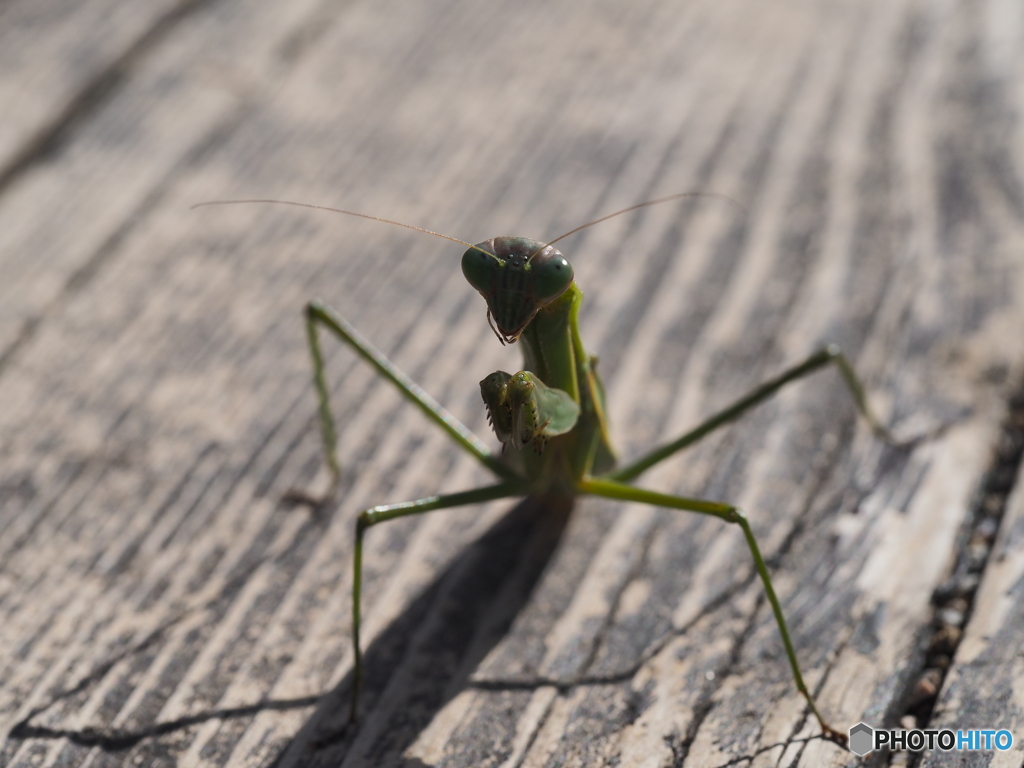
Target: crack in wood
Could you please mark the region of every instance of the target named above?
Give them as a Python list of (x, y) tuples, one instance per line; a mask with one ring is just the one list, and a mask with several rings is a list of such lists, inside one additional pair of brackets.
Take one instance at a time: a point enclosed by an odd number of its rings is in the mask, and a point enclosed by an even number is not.
[[(955, 565), (949, 578), (935, 590), (932, 598), (933, 614), (931, 629), (922, 640), (924, 655), (901, 697), (904, 703), (899, 720), (901, 726), (922, 729), (930, 724), (938, 698), (973, 611), (980, 581), (986, 570), (1011, 492), (1017, 486), (1024, 449), (1024, 382), (1007, 401), (1007, 414), (998, 437), (991, 466), (984, 476), (958, 539)], [(919, 765), (924, 752), (910, 753), (907, 767), (914, 768)], [(889, 755), (890, 765), (899, 753), (894, 752)]]

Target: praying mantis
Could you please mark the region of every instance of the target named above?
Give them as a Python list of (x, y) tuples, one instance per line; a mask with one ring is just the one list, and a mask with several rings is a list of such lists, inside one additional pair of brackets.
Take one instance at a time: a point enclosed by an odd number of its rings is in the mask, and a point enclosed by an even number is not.
[(747, 517), (738, 507), (723, 502), (656, 492), (633, 484), (644, 472), (733, 421), (786, 386), (832, 364), (838, 369), (858, 410), (879, 439), (901, 448), (867, 403), (865, 389), (846, 356), (834, 345), (826, 346), (767, 381), (685, 433), (624, 465), (618, 462), (609, 437), (603, 384), (596, 370), (596, 358), (588, 354), (581, 339), (578, 318), (583, 297), (569, 261), (552, 245), (585, 228), (636, 209), (693, 196), (722, 197), (714, 194), (685, 193), (652, 200), (603, 216), (545, 243), (522, 237), (498, 237), (474, 244), (425, 229), (369, 215), (320, 206), (276, 200), (216, 201), (220, 203), (280, 203), (330, 211), (385, 222), (444, 238), (463, 245), (462, 270), (469, 283), (486, 301), (488, 322), (501, 344), (521, 344), (524, 369), (513, 374), (496, 370), (479, 383), (490, 423), (503, 448), (498, 456), (490, 452), (485, 443), (399, 369), (328, 305), (315, 299), (305, 306), (305, 319), (325, 460), (332, 480), (327, 496), (335, 494), (340, 475), (336, 432), (319, 333), (323, 327), (355, 351), (465, 451), (495, 475), (496, 483), (460, 492), (377, 506), (359, 512), (355, 526), (352, 595), (353, 678), (351, 719), (355, 721), (364, 667), (360, 639), (363, 542), (367, 530), (388, 520), (500, 499), (532, 496), (544, 501), (591, 496), (649, 505), (714, 517), (741, 529), (775, 618), (796, 686), (827, 739), (843, 745), (847, 736), (827, 723), (805, 683), (785, 619), (767, 567)]

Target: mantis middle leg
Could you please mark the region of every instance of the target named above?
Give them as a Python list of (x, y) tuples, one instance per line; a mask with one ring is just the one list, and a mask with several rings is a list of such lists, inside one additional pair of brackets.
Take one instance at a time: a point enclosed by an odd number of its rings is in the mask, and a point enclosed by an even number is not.
[(336, 446), (337, 438), (317, 326), (323, 325), (374, 367), (381, 376), (396, 386), (403, 396), (418, 407), (435, 423), (448, 433), (457, 444), (501, 478), (511, 481), (517, 479), (516, 475), (489, 452), (484, 442), (435, 400), (360, 334), (352, 325), (326, 305), (318, 301), (311, 301), (305, 309), (307, 335), (313, 366), (313, 376), (319, 404), (319, 418), (326, 462), (331, 475), (331, 485), (326, 495), (329, 499), (336, 490), (340, 475)]
[(672, 442), (653, 450), (630, 464), (601, 476), (607, 479), (628, 483), (653, 466), (698, 441), (718, 428), (734, 421), (746, 412), (768, 399), (787, 384), (801, 379), (830, 364), (837, 366), (850, 392), (859, 411), (878, 438), (895, 447), (906, 447), (907, 444), (896, 441), (890, 432), (875, 415), (868, 404), (864, 387), (848, 360), (836, 345), (830, 345), (764, 383)]

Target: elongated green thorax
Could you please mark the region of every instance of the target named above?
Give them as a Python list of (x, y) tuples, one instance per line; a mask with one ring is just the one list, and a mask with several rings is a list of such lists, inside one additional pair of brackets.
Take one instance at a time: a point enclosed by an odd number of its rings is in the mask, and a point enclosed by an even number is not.
[(556, 249), (528, 238), (502, 237), (480, 243), (463, 254), (463, 271), (469, 281), (486, 299), (492, 327), (503, 343), (521, 342), (525, 369), (513, 375), (500, 370), (481, 380), (481, 391), (491, 423), (500, 441), (506, 446), (506, 456), (539, 487), (568, 489), (589, 472), (609, 470), (614, 462), (605, 424), (603, 390), (594, 368), (595, 359), (585, 354), (578, 330), (578, 314), (583, 295), (573, 281), (572, 267)]

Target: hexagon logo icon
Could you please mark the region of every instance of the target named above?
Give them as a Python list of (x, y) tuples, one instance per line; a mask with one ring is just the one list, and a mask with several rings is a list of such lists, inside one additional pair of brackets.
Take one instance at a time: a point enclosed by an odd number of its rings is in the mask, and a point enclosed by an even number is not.
[(859, 756), (863, 756), (872, 751), (873, 743), (873, 728), (865, 723), (861, 722), (849, 728), (849, 747), (850, 751)]

